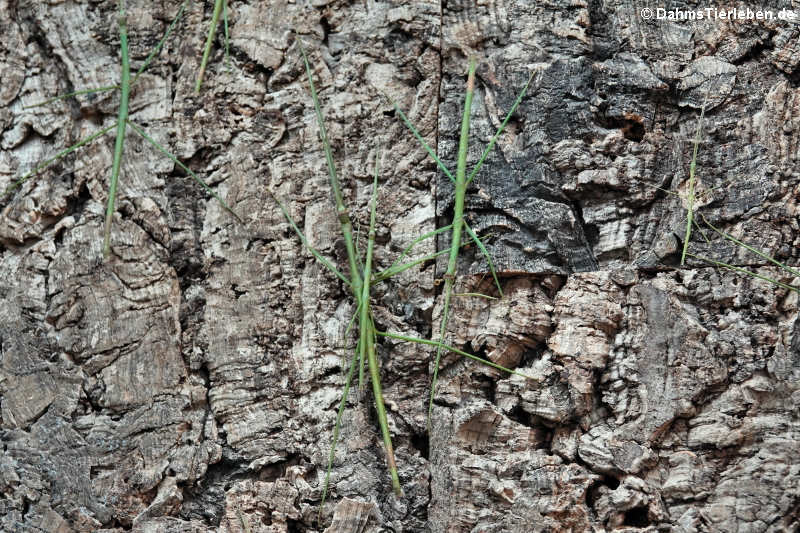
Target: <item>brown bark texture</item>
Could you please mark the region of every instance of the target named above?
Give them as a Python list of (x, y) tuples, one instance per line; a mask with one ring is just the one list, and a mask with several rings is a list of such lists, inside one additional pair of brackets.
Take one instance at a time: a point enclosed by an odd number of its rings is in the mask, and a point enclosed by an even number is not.
[[(221, 24), (201, 93), (193, 87), (214, 2), (192, 2), (161, 53), (132, 89), (130, 117), (206, 181), (245, 221), (240, 225), (170, 160), (129, 129), (108, 261), (102, 259), (102, 226), (114, 145), (113, 132), (65, 157), (0, 202), (0, 528), (10, 532), (474, 532), (780, 532), (800, 529), (800, 330), (798, 293), (695, 258), (679, 266), (686, 222), (689, 168), (701, 107), (706, 107), (697, 160), (695, 207), (711, 224), (789, 265), (800, 263), (800, 23), (775, 20), (644, 20), (640, 0), (393, 0), (228, 0), (231, 62), (225, 64)], [(531, 73), (531, 87), (467, 194), (466, 219), (487, 240), (506, 296), (497, 300), (456, 295), (448, 326), (447, 343), (528, 375), (532, 380), (502, 373), (452, 354), (443, 358), (430, 435), (425, 427), (433, 348), (389, 339), (378, 342), (385, 398), (404, 495), (393, 496), (370, 390), (351, 393), (331, 474), (331, 493), (316, 521), (336, 412), (355, 336), (345, 332), (355, 307), (346, 287), (303, 248), (268, 192), (281, 197), (313, 246), (347, 273), (346, 254), (330, 196), (324, 157), (296, 34), (309, 52), (346, 200), (364, 245), (374, 156), (382, 151), (375, 262), (385, 269), (416, 236), (450, 223), (453, 187), (398, 118), (385, 94), (392, 98), (454, 171), (468, 55), (479, 58), (468, 162), (472, 167)], [(25, 109), (55, 95), (119, 82), (120, 56), (116, 1), (0, 0), (0, 191), (56, 152), (115, 122), (119, 93), (89, 94)], [(429, 339), (440, 327), (443, 262), (428, 261), (374, 288), (372, 306), (379, 329)], [(127, 0), (132, 69), (140, 66), (181, 6), (179, 0)], [(800, 286), (783, 271), (701, 224), (692, 233), (690, 252)], [(495, 294), (484, 260), (474, 247), (463, 250), (455, 292)], [(417, 257), (448, 247), (445, 233), (416, 247)], [(770, 9), (800, 7), (778, 0)]]

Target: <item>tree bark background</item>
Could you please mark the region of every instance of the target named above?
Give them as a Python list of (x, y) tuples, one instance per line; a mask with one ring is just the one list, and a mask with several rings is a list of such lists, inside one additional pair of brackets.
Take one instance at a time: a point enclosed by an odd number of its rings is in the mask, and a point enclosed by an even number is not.
[[(525, 532), (530, 531), (793, 531), (800, 527), (800, 387), (800, 328), (797, 293), (692, 259), (679, 269), (688, 170), (700, 107), (707, 107), (697, 165), (702, 212), (710, 222), (790, 265), (800, 263), (798, 195), (800, 191), (800, 24), (775, 21), (644, 21), (641, 2), (394, 1), (231, 1), (231, 68), (217, 46), (200, 96), (192, 91), (211, 10), (210, 2), (192, 3), (162, 52), (132, 91), (132, 118), (200, 175), (246, 220), (240, 226), (170, 161), (129, 130), (110, 260), (101, 261), (102, 219), (113, 150), (110, 135), (67, 157), (0, 204), (0, 525), (3, 531), (284, 532), (317, 531)], [(325, 163), (294, 32), (302, 36), (311, 56), (334, 151), (356, 224), (366, 229), (372, 162), (381, 149), (377, 264), (386, 267), (415, 236), (445, 224), (452, 212), (447, 183), (381, 94), (393, 97), (445, 162), (454, 167), (467, 54), (480, 57), (469, 158), (473, 165), (532, 71), (531, 88), (468, 195), (468, 218), (477, 232), (494, 234), (490, 249), (503, 276), (504, 299), (457, 298), (449, 326), (449, 342), (535, 377), (527, 382), (451, 356), (445, 357), (430, 437), (425, 426), (432, 351), (417, 345), (386, 341), (379, 346), (385, 392), (404, 496), (392, 495), (370, 397), (351, 396), (321, 526), (316, 515), (349, 343), (345, 330), (354, 308), (340, 282), (303, 250), (267, 190), (283, 198), (314, 246), (343, 266), (344, 250), (329, 196)], [(66, 92), (118, 82), (117, 2), (0, 0), (0, 190), (48, 156), (114, 122), (117, 94), (85, 95), (29, 110), (23, 107)], [(376, 322), (384, 329), (425, 338), (438, 329), (437, 265), (422, 265), (375, 289)], [(138, 68), (181, 5), (177, 0), (127, 0), (133, 68)], [(792, 282), (779, 270), (708, 231), (709, 243), (695, 230), (693, 252)], [(464, 257), (458, 292), (492, 291), (479, 254)], [(420, 256), (448, 245), (425, 241)]]

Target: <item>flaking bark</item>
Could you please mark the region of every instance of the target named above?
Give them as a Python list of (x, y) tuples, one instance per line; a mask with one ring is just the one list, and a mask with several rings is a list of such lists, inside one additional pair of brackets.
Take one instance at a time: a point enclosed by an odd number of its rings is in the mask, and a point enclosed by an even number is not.
[[(685, 215), (684, 195), (699, 109), (707, 107), (697, 165), (696, 206), (715, 225), (790, 265), (800, 262), (798, 155), (800, 151), (799, 28), (776, 21), (644, 22), (639, 3), (470, 1), (298, 2), (230, 1), (232, 70), (225, 69), (217, 46), (198, 96), (193, 89), (211, 9), (194, 1), (162, 53), (131, 91), (132, 118), (206, 180), (247, 222), (239, 225), (171, 162), (134, 135), (127, 139), (109, 260), (101, 261), (102, 225), (114, 143), (108, 136), (57, 163), (0, 205), (0, 531), (281, 532), (407, 532), (650, 531), (789, 531), (800, 527), (799, 408), (800, 334), (797, 293), (690, 259), (678, 270)], [(479, 235), (494, 234), (487, 244), (502, 276), (504, 299), (454, 296), (447, 335), (451, 344), (534, 377), (528, 382), (450, 355), (444, 356), (430, 437), (425, 428), (432, 348), (385, 339), (377, 345), (403, 497), (394, 499), (373, 411), (353, 395), (336, 456), (325, 524), (315, 522), (335, 411), (354, 339), (343, 336), (354, 309), (342, 284), (304, 251), (266, 190), (279, 194), (316, 248), (347, 270), (295, 31), (302, 36), (311, 55), (345, 196), (365, 243), (374, 149), (382, 146), (374, 270), (385, 269), (413, 238), (452, 218), (452, 187), (397, 118), (382, 93), (392, 96), (450, 168), (454, 167), (468, 55), (479, 57), (467, 168), (473, 165), (532, 71), (536, 71), (528, 94), (467, 194), (466, 220)], [(38, 162), (115, 121), (117, 95), (84, 95), (38, 108), (22, 109), (54, 95), (118, 82), (117, 2), (0, 2), (0, 191)], [(380, 329), (428, 339), (440, 327), (442, 262), (420, 266), (372, 289), (374, 318)], [(132, 69), (138, 68), (181, 4), (127, 0)], [(694, 230), (693, 252), (796, 284), (800, 283), (707, 229), (710, 243)], [(458, 266), (455, 294), (493, 291), (480, 252), (466, 250)], [(426, 240), (417, 253), (434, 253), (436, 244)]]

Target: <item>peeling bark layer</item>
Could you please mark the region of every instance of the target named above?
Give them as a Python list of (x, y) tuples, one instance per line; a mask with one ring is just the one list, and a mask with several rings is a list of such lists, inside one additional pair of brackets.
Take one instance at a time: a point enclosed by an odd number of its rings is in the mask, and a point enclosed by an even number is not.
[[(109, 261), (101, 261), (102, 220), (113, 145), (108, 135), (62, 159), (0, 204), (0, 531), (282, 532), (791, 531), (800, 527), (800, 469), (795, 458), (800, 440), (800, 326), (797, 293), (692, 258), (679, 269), (687, 205), (689, 168), (700, 109), (706, 107), (697, 164), (695, 207), (711, 224), (789, 265), (800, 262), (798, 155), (800, 151), (800, 28), (781, 21), (644, 21), (632, 2), (313, 1), (230, 1), (231, 62), (224, 64), (221, 30), (201, 94), (193, 91), (211, 6), (193, 2), (161, 53), (132, 89), (131, 118), (196, 172), (246, 221), (240, 225), (173, 163), (129, 129)], [(450, 223), (452, 186), (397, 118), (386, 95), (394, 99), (448, 166), (455, 167), (467, 55), (479, 56), (468, 161), (473, 166), (532, 72), (531, 88), (467, 193), (467, 221), (487, 242), (506, 294), (502, 299), (456, 296), (448, 326), (448, 343), (529, 376), (510, 376), (449, 354), (443, 358), (430, 435), (425, 424), (433, 349), (390, 339), (379, 342), (384, 391), (404, 497), (393, 497), (370, 395), (352, 392), (331, 472), (331, 493), (317, 521), (336, 408), (355, 339), (345, 331), (355, 309), (342, 283), (304, 251), (268, 191), (282, 199), (314, 247), (344, 270), (346, 254), (331, 204), (323, 152), (294, 31), (310, 53), (347, 204), (364, 243), (373, 160), (382, 151), (375, 264), (385, 269), (416, 236)], [(118, 82), (117, 2), (0, 0), (0, 190), (58, 151), (113, 124), (118, 93), (85, 94), (32, 109), (26, 107), (66, 92)], [(429, 260), (374, 288), (373, 310), (379, 329), (428, 339), (439, 327), (441, 265)], [(138, 70), (182, 3), (127, 0), (132, 66)], [(691, 252), (797, 285), (796, 279), (702, 225), (692, 235)], [(497, 295), (479, 251), (463, 251), (456, 292)], [(414, 248), (418, 257), (448, 245), (447, 235)]]

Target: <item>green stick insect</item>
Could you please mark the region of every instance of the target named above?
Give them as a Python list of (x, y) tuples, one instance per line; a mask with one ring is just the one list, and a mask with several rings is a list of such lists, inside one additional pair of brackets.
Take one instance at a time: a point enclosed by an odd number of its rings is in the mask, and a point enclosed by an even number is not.
[(458, 257), (461, 246), (462, 232), (465, 231), (484, 256), (494, 280), (501, 298), (503, 294), (492, 260), (482, 241), (464, 220), (464, 208), (467, 188), (477, 174), (513, 114), (523, 99), (533, 78), (531, 75), (495, 134), (487, 145), (478, 162), (467, 177), (466, 171), (471, 107), (474, 92), (476, 63), (474, 56), (470, 61), (467, 82), (464, 108), (461, 125), (456, 173), (455, 177), (431, 148), (394, 101), (392, 103), (398, 115), (422, 145), (441, 170), (454, 183), (454, 213), (451, 227), (451, 243), (446, 271), (444, 275), (444, 300), (439, 332), (439, 338), (434, 365), (428, 411), (428, 428), (430, 432), (431, 418), (441, 356), (445, 342), (450, 307), (457, 270)]
[(201, 88), (205, 72), (208, 62), (213, 42), (218, 28), (220, 16), (221, 15), (223, 20), (224, 34), (225, 56), (226, 64), (229, 60), (229, 28), (228, 19), (227, 0), (215, 0), (215, 3), (204, 48), (203, 54), (195, 85), (195, 92), (199, 93)]
[(701, 114), (695, 136), (693, 148), (693, 156), (690, 164), (688, 188), (687, 201), (687, 209), (686, 226), (680, 264), (683, 266), (687, 255), (694, 219), (694, 203), (696, 199), (695, 194), (695, 179), (697, 155), (702, 131), (702, 124), (705, 112), (705, 105), (701, 110)]
[[(745, 268), (733, 265), (711, 258), (694, 254), (689, 251), (692, 232), (693, 227), (700, 231), (706, 242), (711, 242), (697, 221), (697, 216), (704, 223), (706, 227), (721, 237), (775, 265), (788, 274), (795, 277), (800, 278), (800, 272), (721, 230), (715, 226), (699, 211), (700, 206), (696, 203), (702, 196), (695, 191), (696, 179), (697, 160), (705, 111), (705, 103), (701, 111), (694, 137), (692, 158), (689, 165), (688, 188), (685, 200), (686, 204), (686, 221), (680, 265), (684, 266), (687, 257), (691, 257), (700, 261), (759, 279), (788, 290), (800, 293), (800, 288), (754, 272)], [(656, 187), (660, 190), (669, 194), (681, 197), (677, 192)], [(708, 194), (716, 188), (703, 192)]]
[(129, 119), (129, 102), (131, 86), (134, 85), (144, 71), (158, 54), (185, 10), (188, 1), (184, 2), (162, 38), (131, 79), (126, 10), (124, 0), (119, 0), (118, 25), (120, 41), (121, 73), (119, 85), (82, 90), (55, 97), (29, 107), (36, 107), (81, 94), (100, 93), (120, 89), (120, 99), (116, 123), (101, 130), (65, 149), (28, 172), (8, 187), (0, 197), (4, 198), (27, 181), (52, 164), (81, 147), (86, 145), (116, 128), (116, 134), (103, 234), (103, 255), (107, 258), (110, 254), (110, 240), (113, 215), (116, 208), (116, 199), (127, 126), (132, 129), (186, 172), (211, 195), (218, 201), (223, 208), (241, 222), (241, 218), (200, 178), (190, 169), (158, 143), (139, 126)]
[[(452, 254), (452, 249), (440, 251), (405, 263), (401, 262), (411, 251), (416, 244), (446, 231), (452, 231), (453, 225), (435, 230), (415, 239), (385, 271), (373, 272), (379, 164), (377, 155), (371, 193), (368, 238), (363, 262), (355, 241), (352, 222), (342, 192), (323, 118), (310, 63), (302, 44), (298, 38), (298, 45), (302, 54), (327, 165), (332, 196), (348, 258), (349, 278), (342, 273), (318, 251), (313, 248), (279, 199), (273, 196), (282, 213), (302, 243), (316, 259), (341, 280), (353, 295), (356, 310), (346, 333), (357, 322), (359, 331), (355, 352), (350, 362), (335, 422), (320, 507), (320, 515), (328, 492), (335, 451), (348, 396), (355, 374), (356, 364), (362, 369), (367, 365), (384, 446), (390, 478), (396, 496), (402, 495), (383, 396), (376, 350), (378, 336), (435, 346), (440, 351), (451, 351), (499, 370), (529, 378), (523, 374), (436, 341), (379, 331), (375, 325), (370, 302), (370, 291), (374, 285), (408, 269), (446, 254)], [(473, 239), (484, 252), (486, 248), (476, 234), (470, 232)], [(359, 388), (363, 387), (365, 379), (363, 370), (359, 370)], [(461, 189), (465, 190), (467, 181), (463, 172)], [(474, 61), (470, 73), (474, 81)], [(421, 138), (413, 128), (416, 137)]]

